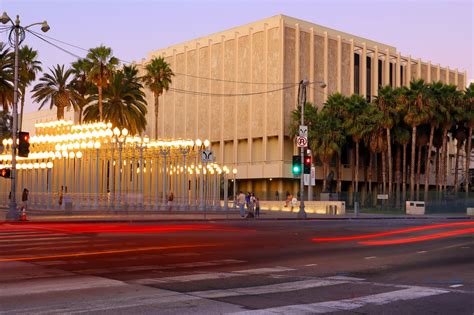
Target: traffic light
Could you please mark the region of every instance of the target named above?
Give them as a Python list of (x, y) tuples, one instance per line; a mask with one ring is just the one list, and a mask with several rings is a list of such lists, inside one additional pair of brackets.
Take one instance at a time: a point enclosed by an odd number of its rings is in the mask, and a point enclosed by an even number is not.
[(29, 152), (29, 148), (30, 144), (29, 141), (30, 139), (29, 132), (19, 132), (19, 141), (18, 152), (18, 156), (23, 157), (28, 157)]
[(301, 175), (301, 156), (297, 155), (295, 155), (293, 156), (292, 167), (292, 171), (293, 175)]
[(311, 156), (305, 156), (304, 159), (304, 174), (311, 174), (312, 159)]
[(10, 178), (11, 174), (11, 170), (9, 169), (3, 168), (5, 169), (1, 169), (0, 172), (0, 176), (6, 178)]

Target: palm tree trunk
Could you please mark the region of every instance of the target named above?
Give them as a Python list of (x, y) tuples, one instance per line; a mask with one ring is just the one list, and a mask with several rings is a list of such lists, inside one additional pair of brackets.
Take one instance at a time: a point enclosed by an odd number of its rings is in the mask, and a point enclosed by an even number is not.
[(158, 113), (159, 107), (159, 96), (155, 94), (154, 96), (155, 106), (155, 139), (158, 139), (158, 123), (159, 111)]
[(387, 143), (387, 147), (388, 169), (388, 193), (391, 194), (392, 192), (392, 184), (393, 180), (392, 175), (392, 160), (391, 141), (391, 135), (390, 128), (386, 128)]
[(373, 165), (373, 157), (372, 152), (369, 152), (369, 158), (368, 175), (368, 184), (369, 182), (368, 190), (371, 195), (372, 193), (372, 183)]
[(424, 185), (424, 201), (427, 202), (429, 187), (430, 172), (431, 158), (431, 150), (433, 143), (435, 127), (434, 125), (431, 125), (430, 131), (430, 135), (427, 149), (426, 158)]
[(336, 192), (339, 193), (341, 192), (342, 184), (342, 178), (341, 173), (342, 175), (341, 169), (342, 171), (341, 159), (340, 154), (337, 154), (337, 185)]
[(396, 207), (398, 208), (400, 205), (400, 188), (401, 176), (400, 172), (401, 162), (401, 151), (399, 146), (397, 146), (396, 161), (395, 165), (396, 189), (395, 187), (396, 195)]
[(415, 196), (414, 197), (415, 187), (415, 160), (416, 140), (416, 136), (417, 126), (415, 125), (413, 126), (412, 127), (412, 134), (411, 153), (410, 174), (410, 196), (411, 200), (413, 200)]
[(98, 96), (99, 114), (99, 118), (101, 122), (103, 119), (103, 112), (102, 95), (102, 87), (99, 83), (98, 88)]
[(325, 192), (327, 187), (327, 179), (326, 170), (327, 166), (325, 165), (328, 163), (324, 162), (323, 163), (323, 186), (322, 191)]
[(355, 180), (355, 168), (356, 170), (355, 164), (356, 154), (356, 150), (352, 149), (354, 150), (351, 150), (351, 166), (352, 180), (351, 185), (353, 193), (354, 192), (356, 191)]
[(79, 110), (79, 124), (83, 124), (82, 123), (83, 110), (82, 106)]
[(447, 136), (448, 130), (447, 128), (443, 128), (443, 139), (442, 150), (443, 148), (442, 157), (442, 164), (441, 166), (442, 170), (441, 175), (441, 181), (442, 191), (446, 193), (447, 179), (448, 174), (447, 165)]
[(64, 118), (64, 111), (65, 107), (61, 106), (58, 106), (57, 109), (57, 120), (65, 119)]
[(470, 175), (469, 171), (470, 163), (472, 140), (472, 132), (473, 128), (469, 127), (467, 142), (466, 147), (466, 159), (465, 172), (464, 185), (467, 199), (469, 192)]
[(407, 169), (407, 165), (406, 161), (407, 153), (407, 143), (404, 143), (403, 146), (403, 155), (402, 174), (402, 200), (405, 201), (406, 201), (406, 187)]
[(22, 130), (23, 114), (24, 110), (25, 96), (25, 91), (22, 91), (21, 96), (21, 105), (19, 121), (19, 125), (18, 130), (20, 131)]
[(384, 151), (381, 152), (382, 162), (382, 193), (385, 194), (386, 194), (386, 156)]
[(359, 175), (359, 141), (356, 141), (355, 160), (355, 176), (354, 174), (355, 187), (354, 192), (357, 193), (358, 193)]
[(417, 200), (419, 200), (420, 185), (421, 167), (422, 150), (423, 146), (420, 145), (418, 148), (417, 166), (416, 185), (416, 192)]
[(437, 193), (441, 191), (440, 178), (440, 159), (441, 159), (440, 155), (441, 153), (439, 148), (436, 148), (436, 159), (435, 164), (436, 172), (435, 177)]
[(459, 140), (456, 147), (455, 165), (454, 185), (454, 190), (457, 194), (458, 188), (458, 172), (459, 156), (460, 150), (462, 146), (461, 142)]

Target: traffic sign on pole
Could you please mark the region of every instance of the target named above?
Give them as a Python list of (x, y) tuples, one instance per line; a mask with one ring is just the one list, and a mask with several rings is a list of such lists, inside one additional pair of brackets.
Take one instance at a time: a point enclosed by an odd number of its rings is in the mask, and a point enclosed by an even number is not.
[(308, 135), (308, 126), (304, 125), (300, 125), (299, 128), (299, 136), (302, 137), (306, 137), (307, 139)]
[(308, 139), (309, 138), (305, 137), (298, 136), (296, 141), (297, 143), (297, 147), (302, 148), (307, 147), (308, 143)]

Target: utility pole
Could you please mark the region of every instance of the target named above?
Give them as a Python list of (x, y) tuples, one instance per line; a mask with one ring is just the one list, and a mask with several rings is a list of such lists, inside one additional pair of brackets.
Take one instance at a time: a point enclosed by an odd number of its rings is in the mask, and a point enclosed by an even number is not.
[[(301, 147), (300, 150), (301, 157), (301, 161), (300, 188), (300, 206), (298, 214), (298, 218), (302, 219), (306, 219), (307, 215), (305, 211), (304, 196), (304, 157), (305, 147)], [(306, 100), (306, 86), (308, 85), (308, 81), (306, 78), (303, 80), (301, 80), (299, 84), (298, 99), (301, 111), (301, 121), (300, 123), (302, 126), (305, 125), (304, 120), (304, 107)]]

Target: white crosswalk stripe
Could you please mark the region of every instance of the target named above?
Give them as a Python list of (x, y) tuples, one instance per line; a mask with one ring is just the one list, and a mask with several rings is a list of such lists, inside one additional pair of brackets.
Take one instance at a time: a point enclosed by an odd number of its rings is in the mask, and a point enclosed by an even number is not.
[(445, 290), (420, 287), (410, 287), (410, 288), (388, 292), (371, 295), (350, 299), (321, 302), (317, 303), (292, 305), (256, 310), (234, 313), (243, 315), (246, 314), (260, 315), (269, 314), (318, 314), (342, 311), (350, 311), (370, 304), (375, 305), (382, 305), (394, 302), (410, 300), (431, 296), (447, 293), (450, 291)]

